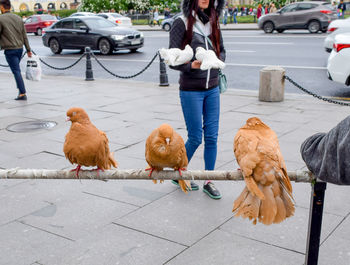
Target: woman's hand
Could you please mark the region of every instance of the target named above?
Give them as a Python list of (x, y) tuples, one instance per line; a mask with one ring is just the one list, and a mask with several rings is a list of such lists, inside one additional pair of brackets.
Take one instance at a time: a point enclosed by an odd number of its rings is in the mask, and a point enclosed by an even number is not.
[(199, 60), (196, 60), (192, 62), (191, 67), (193, 69), (200, 69), (201, 63)]

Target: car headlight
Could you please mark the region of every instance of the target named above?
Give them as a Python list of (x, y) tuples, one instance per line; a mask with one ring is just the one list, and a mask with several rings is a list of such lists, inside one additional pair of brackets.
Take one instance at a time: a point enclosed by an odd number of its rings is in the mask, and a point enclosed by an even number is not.
[(123, 35), (111, 35), (111, 38), (117, 41), (123, 40), (125, 36)]
[(145, 37), (144, 36), (143, 32), (141, 32), (140, 35), (141, 38)]

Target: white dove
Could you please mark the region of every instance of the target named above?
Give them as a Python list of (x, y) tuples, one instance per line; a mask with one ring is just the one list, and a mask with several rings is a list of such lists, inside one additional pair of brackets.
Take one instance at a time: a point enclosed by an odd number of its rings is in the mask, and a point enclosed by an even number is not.
[(187, 44), (184, 50), (183, 50), (176, 48), (167, 49), (163, 48), (159, 50), (160, 55), (164, 60), (165, 63), (171, 66), (175, 66), (187, 63), (188, 62), (193, 58), (193, 49), (188, 45)]
[(205, 50), (205, 49), (201, 47), (197, 47), (196, 52), (196, 59), (201, 62), (200, 70), (207, 70), (212, 68), (217, 69), (222, 69), (225, 67), (225, 63), (218, 59), (214, 51), (210, 50)]

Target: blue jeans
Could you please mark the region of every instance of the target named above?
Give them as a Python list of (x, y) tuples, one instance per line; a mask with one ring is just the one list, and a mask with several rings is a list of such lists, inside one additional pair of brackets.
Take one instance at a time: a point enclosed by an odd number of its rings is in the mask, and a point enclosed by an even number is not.
[(25, 94), (26, 92), (24, 82), (21, 74), (20, 65), (20, 61), (22, 56), (23, 50), (24, 49), (14, 49), (12, 50), (5, 50), (4, 54), (12, 72), (15, 78), (18, 90), (19, 89), (19, 94)]
[(216, 161), (217, 151), (217, 142), (219, 125), (220, 105), (220, 96), (219, 87), (214, 88), (206, 91), (184, 91), (180, 90), (180, 96), (182, 108), (188, 134), (188, 138), (185, 145), (188, 159), (190, 161), (194, 153), (202, 142), (202, 134), (204, 131), (204, 152), (205, 170), (214, 170)]

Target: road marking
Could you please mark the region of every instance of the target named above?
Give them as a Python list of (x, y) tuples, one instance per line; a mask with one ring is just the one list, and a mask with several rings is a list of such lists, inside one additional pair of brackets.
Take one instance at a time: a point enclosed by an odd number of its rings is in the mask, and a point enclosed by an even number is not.
[[(284, 68), (300, 69), (304, 69), (321, 70), (325, 70), (326, 68), (326, 67), (308, 66), (302, 66), (284, 65), (275, 65), (273, 66), (278, 66)], [(226, 63), (226, 65), (231, 66), (235, 66), (252, 67), (264, 67), (274, 65), (272, 64), (246, 64), (230, 63)]]
[[(148, 60), (132, 59), (122, 59), (108, 58), (98, 57), (98, 60), (103, 61), (125, 62), (139, 62), (146, 63), (150, 62), (151, 58), (147, 59)], [(303, 66), (283, 65), (274, 65), (275, 66), (279, 66), (283, 68), (299, 69), (318, 70), (325, 70), (326, 68), (327, 67), (307, 66)], [(264, 67), (273, 65), (274, 64), (250, 64), (230, 63), (226, 63), (226, 66), (230, 66), (251, 67)], [(43, 56), (38, 56), (42, 59), (57, 59), (72, 60), (76, 60), (80, 57), (61, 57)], [(157, 59), (153, 62), (155, 62), (159, 63), (159, 59)], [(0, 55), (0, 57), (5, 57), (2, 55)], [(0, 60), (0, 64), (4, 64), (1, 62)]]
[(226, 50), (226, 52), (241, 53), (254, 53), (257, 51), (245, 50)]
[(270, 36), (272, 35), (263, 36), (245, 35), (224, 35), (223, 38), (225, 44), (225, 39), (230, 38), (270, 38), (294, 38), (314, 38), (323, 39), (327, 37), (328, 36), (295, 36), (291, 35), (279, 36)]
[(224, 42), (225, 46), (227, 44), (248, 44), (257, 45), (255, 44), (264, 45), (292, 45), (295, 43), (289, 42)]
[(350, 101), (350, 98), (346, 97), (329, 97), (336, 100)]

